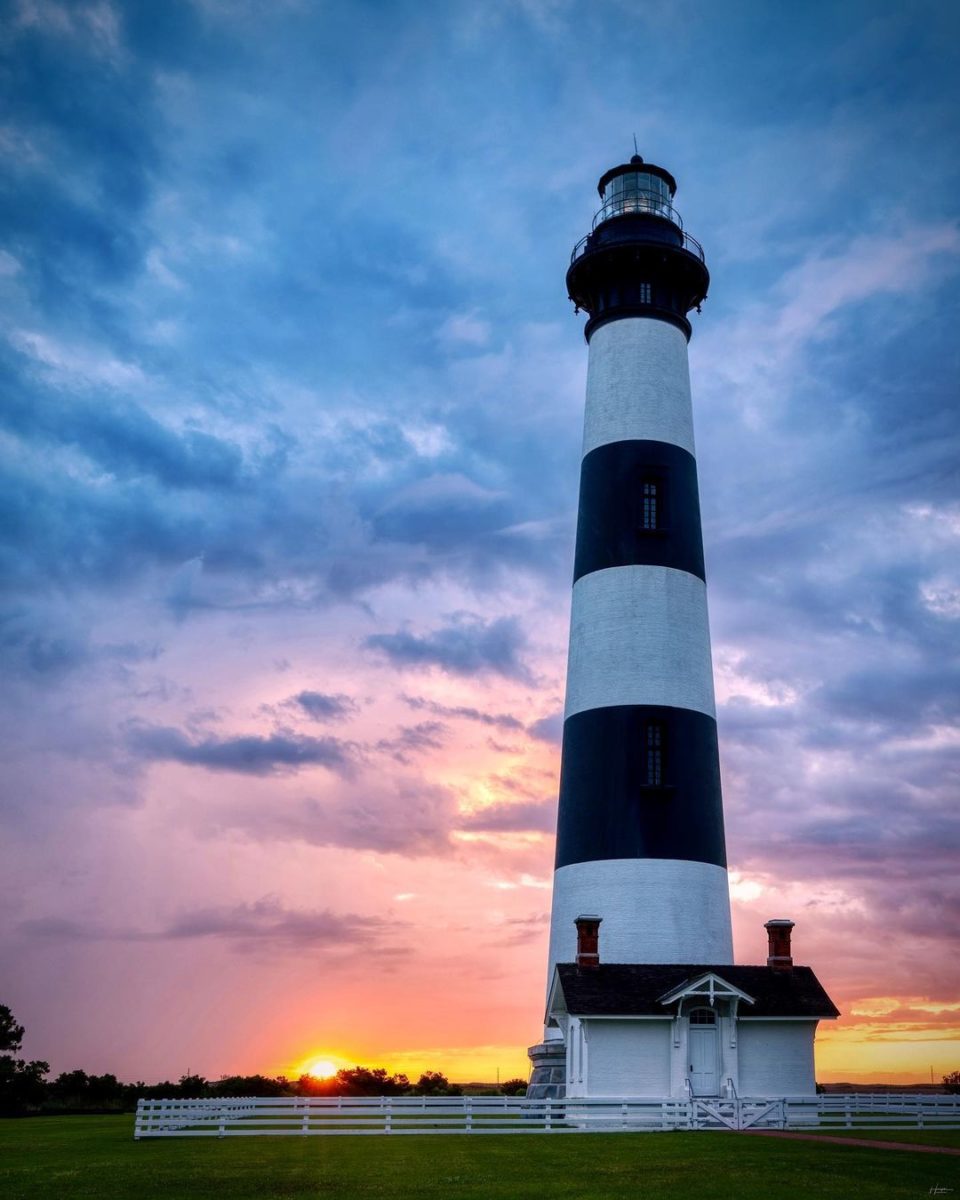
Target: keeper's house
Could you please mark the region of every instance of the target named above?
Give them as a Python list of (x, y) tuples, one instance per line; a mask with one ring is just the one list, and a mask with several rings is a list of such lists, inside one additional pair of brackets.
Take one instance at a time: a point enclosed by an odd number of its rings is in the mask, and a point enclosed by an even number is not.
[(815, 1094), (814, 1041), (818, 1021), (840, 1016), (810, 967), (793, 965), (790, 946), (791, 921), (768, 921), (769, 954), (766, 966), (601, 963), (598, 948), (600, 917), (583, 915), (577, 919), (577, 962), (556, 964), (548, 999), (547, 1039), (566, 1043), (566, 1097), (735, 1097), (801, 1096)]

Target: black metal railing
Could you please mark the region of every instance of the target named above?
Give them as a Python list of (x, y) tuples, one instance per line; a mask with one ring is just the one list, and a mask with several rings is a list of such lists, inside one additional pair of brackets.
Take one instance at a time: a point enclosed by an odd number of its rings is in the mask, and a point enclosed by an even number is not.
[[(702, 262), (705, 262), (705, 255), (701, 244), (684, 230), (680, 229), (681, 241), (682, 248), (692, 254)], [(588, 244), (594, 242), (594, 235), (591, 233), (582, 238), (575, 246), (571, 254), (571, 264), (594, 246)], [(595, 243), (598, 248), (605, 248), (609, 243)]]
[(684, 230), (681, 216), (676, 209), (657, 192), (640, 190), (623, 192), (610, 197), (597, 212), (592, 221), (591, 232), (578, 242), (571, 255), (571, 264), (584, 254), (597, 227), (612, 218), (633, 215), (652, 215), (666, 219), (680, 231), (682, 248), (691, 253), (701, 261), (706, 262), (702, 245)]

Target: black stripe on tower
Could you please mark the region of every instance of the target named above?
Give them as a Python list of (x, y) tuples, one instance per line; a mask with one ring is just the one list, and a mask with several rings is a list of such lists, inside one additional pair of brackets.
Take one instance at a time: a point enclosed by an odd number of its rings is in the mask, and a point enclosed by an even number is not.
[(726, 866), (716, 719), (696, 711), (666, 706), (620, 705), (592, 709), (569, 716), (564, 726), (556, 860), (557, 868), (575, 863), (609, 859), (638, 858), (678, 859)]
[(671, 443), (648, 440), (625, 440), (598, 446), (584, 457), (581, 472), (574, 580), (600, 569), (641, 564), (676, 568), (705, 580), (696, 461), (688, 451)]

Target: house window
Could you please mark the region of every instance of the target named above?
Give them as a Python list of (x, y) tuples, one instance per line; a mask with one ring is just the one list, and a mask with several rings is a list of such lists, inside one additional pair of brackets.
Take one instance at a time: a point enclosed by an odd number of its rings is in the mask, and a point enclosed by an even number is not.
[(660, 787), (663, 783), (663, 763), (664, 735), (662, 723), (652, 721), (647, 723), (645, 735), (645, 761), (644, 782), (647, 787)]
[(642, 510), (641, 527), (645, 530), (657, 530), (660, 526), (661, 488), (658, 481), (651, 479), (647, 479), (642, 482)]
[(649, 304), (652, 302), (652, 290), (651, 283), (647, 282), (641, 282), (639, 286), (640, 292), (640, 303)]
[(716, 1011), (710, 1008), (700, 1007), (691, 1010), (689, 1014), (689, 1023), (692, 1025), (715, 1025), (717, 1022)]

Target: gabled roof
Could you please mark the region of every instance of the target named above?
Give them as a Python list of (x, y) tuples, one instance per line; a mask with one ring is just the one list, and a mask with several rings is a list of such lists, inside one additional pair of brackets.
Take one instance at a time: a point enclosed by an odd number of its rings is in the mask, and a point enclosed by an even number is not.
[(694, 996), (708, 999), (712, 1005), (714, 998), (736, 998), (752, 1005), (755, 1001), (753, 997), (730, 983), (714, 971), (706, 971), (689, 978), (660, 997), (660, 1004), (667, 1006), (683, 998)]
[(840, 1015), (810, 967), (795, 966), (789, 972), (764, 966), (746, 966), (699, 964), (602, 964), (592, 969), (579, 968), (573, 963), (557, 964), (555, 984), (562, 989), (567, 1011), (574, 1016), (666, 1016), (671, 1014), (670, 998), (698, 980), (711, 974), (753, 999), (753, 1004), (740, 1012), (742, 1017), (834, 1018)]

